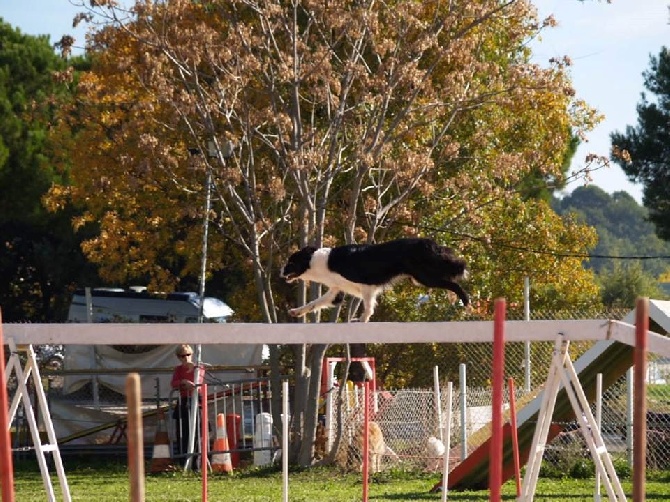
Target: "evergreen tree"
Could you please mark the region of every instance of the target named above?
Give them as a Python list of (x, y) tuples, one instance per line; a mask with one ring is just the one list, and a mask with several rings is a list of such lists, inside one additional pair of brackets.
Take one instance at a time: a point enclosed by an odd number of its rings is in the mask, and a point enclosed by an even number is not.
[(664, 46), (657, 57), (651, 57), (649, 70), (644, 72), (644, 86), (655, 98), (648, 98), (644, 92), (637, 108), (638, 117), (637, 126), (627, 126), (625, 133), (615, 132), (611, 134), (613, 159), (624, 171), (632, 181), (642, 183), (644, 187), (644, 204), (649, 211), (649, 218), (655, 225), (658, 236), (666, 240), (670, 240), (670, 53)]
[[(57, 214), (48, 213), (40, 201), (53, 183), (63, 181), (53, 170), (48, 135), (55, 112), (62, 100), (68, 99), (69, 91), (53, 77), (67, 70), (67, 62), (56, 55), (46, 36), (37, 37), (25, 35), (0, 20), (0, 153), (0, 229), (2, 252), (0, 256), (0, 302), (4, 321), (46, 321), (63, 319), (70, 286), (83, 274), (93, 272), (87, 266), (70, 224), (72, 213), (70, 209)], [(84, 61), (73, 61), (77, 65)]]

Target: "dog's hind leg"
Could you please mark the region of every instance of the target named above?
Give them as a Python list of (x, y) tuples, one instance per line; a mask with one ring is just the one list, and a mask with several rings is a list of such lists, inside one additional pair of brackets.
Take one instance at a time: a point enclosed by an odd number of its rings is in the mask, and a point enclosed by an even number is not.
[(289, 315), (296, 317), (301, 317), (311, 312), (320, 310), (324, 308), (329, 308), (339, 304), (343, 301), (344, 295), (340, 290), (331, 287), (324, 295), (300, 307), (294, 308), (289, 310)]
[(457, 295), (462, 302), (465, 307), (468, 307), (470, 303), (469, 297), (467, 294), (459, 284), (452, 281), (446, 281), (444, 288), (453, 292)]

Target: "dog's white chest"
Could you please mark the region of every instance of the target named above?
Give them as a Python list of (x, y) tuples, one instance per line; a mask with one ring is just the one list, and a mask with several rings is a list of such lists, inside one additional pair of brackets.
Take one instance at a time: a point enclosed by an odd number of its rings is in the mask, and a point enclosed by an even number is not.
[(353, 296), (362, 297), (362, 289), (364, 285), (352, 282), (328, 267), (328, 257), (330, 250), (329, 248), (322, 248), (315, 252), (310, 261), (310, 267), (307, 273), (303, 274), (303, 278), (311, 281), (320, 283), (330, 288), (335, 288)]

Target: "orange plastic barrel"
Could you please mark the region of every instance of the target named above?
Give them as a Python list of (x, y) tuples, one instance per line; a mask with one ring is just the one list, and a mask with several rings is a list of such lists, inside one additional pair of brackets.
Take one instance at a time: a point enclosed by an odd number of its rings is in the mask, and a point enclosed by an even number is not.
[[(235, 450), (237, 449), (242, 432), (241, 427), (241, 416), (238, 414), (226, 414), (226, 431), (230, 449)], [(238, 468), (240, 461), (240, 453), (236, 450), (231, 453), (231, 461), (234, 468)]]

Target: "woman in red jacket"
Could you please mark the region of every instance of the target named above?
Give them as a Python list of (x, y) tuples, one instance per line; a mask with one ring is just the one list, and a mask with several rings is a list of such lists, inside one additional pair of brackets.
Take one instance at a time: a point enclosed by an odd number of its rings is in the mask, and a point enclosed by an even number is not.
[[(195, 365), (192, 361), (193, 351), (191, 346), (186, 343), (177, 347), (175, 353), (182, 363), (175, 367), (171, 382), (172, 389), (179, 389), (179, 401), (173, 413), (173, 418), (177, 421), (176, 426), (177, 443), (179, 446), (179, 455), (185, 455), (188, 450), (189, 426), (189, 420), (191, 404), (191, 399), (196, 386), (203, 382), (204, 370), (202, 367), (198, 372), (198, 382), (195, 382)], [(196, 433), (198, 425), (198, 418), (196, 414)]]

